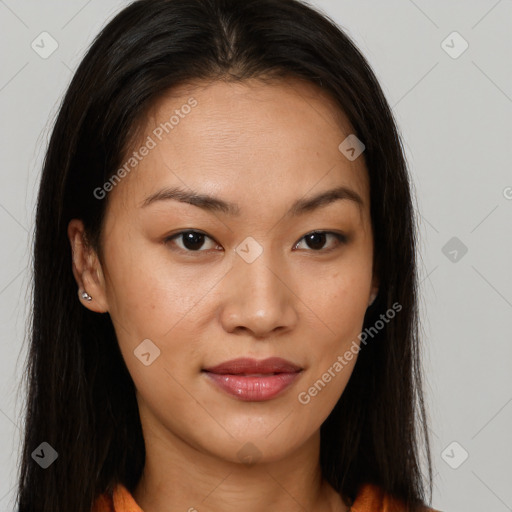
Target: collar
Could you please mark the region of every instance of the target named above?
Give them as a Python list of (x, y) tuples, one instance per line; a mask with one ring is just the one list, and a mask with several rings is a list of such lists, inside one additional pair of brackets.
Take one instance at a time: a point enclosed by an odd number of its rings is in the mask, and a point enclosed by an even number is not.
[[(351, 508), (351, 512), (391, 512), (406, 511), (405, 506), (400, 501), (395, 499), (384, 493), (382, 488), (374, 484), (368, 483), (363, 483), (360, 487), (354, 503)], [(115, 488), (112, 497), (104, 494), (99, 497), (96, 502), (92, 512), (143, 512), (128, 489), (119, 482)], [(426, 512), (439, 512), (432, 509), (426, 509)]]

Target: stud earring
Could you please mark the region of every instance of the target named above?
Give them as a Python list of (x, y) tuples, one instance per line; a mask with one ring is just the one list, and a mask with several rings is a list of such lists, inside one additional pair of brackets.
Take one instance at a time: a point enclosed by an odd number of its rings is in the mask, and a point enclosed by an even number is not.
[(91, 301), (92, 299), (92, 297), (84, 290), (79, 290), (79, 294), (81, 298), (87, 301)]

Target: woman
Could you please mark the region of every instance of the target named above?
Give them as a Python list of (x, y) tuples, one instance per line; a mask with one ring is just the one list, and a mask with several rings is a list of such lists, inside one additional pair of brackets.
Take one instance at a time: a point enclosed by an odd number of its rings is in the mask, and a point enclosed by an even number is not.
[(27, 419), (18, 495), (19, 511), (125, 512), (267, 510), (348, 511), (425, 510), (426, 496), (420, 465), (420, 448), (424, 444), (431, 495), (432, 475), (418, 348), (416, 242), (409, 179), (398, 132), (381, 88), (363, 56), (333, 21), (295, 0), (142, 0), (125, 7), (99, 34), (77, 70), (61, 106), (46, 155), (37, 207), (32, 339), (29, 357)]

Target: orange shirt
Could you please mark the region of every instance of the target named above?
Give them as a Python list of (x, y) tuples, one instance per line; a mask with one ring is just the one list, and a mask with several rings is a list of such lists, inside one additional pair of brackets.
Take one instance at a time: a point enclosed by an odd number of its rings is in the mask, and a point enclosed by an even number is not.
[[(373, 484), (363, 484), (352, 507), (351, 512), (399, 512), (405, 510), (404, 506), (399, 501), (395, 500), (384, 494), (382, 490), (377, 486)], [(95, 503), (92, 512), (143, 512), (136, 502), (131, 494), (124, 485), (118, 484), (115, 489), (112, 497), (105, 494), (101, 495)], [(426, 509), (426, 512), (440, 512), (433, 509)]]

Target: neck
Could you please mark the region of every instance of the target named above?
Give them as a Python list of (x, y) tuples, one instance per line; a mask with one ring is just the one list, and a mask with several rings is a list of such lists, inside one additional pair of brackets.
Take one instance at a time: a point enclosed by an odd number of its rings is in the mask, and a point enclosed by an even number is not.
[(165, 436), (160, 432), (145, 432), (146, 446), (146, 459), (143, 474), (133, 493), (133, 497), (144, 512), (166, 512), (173, 510), (196, 512), (216, 511), (231, 512), (262, 512), (270, 509), (297, 512), (307, 510), (313, 512), (347, 512), (348, 508), (332, 487), (322, 479), (319, 461), (320, 436), (319, 431), (303, 445), (283, 459), (271, 462), (256, 463), (251, 465), (223, 460), (189, 445), (166, 431)]

